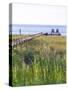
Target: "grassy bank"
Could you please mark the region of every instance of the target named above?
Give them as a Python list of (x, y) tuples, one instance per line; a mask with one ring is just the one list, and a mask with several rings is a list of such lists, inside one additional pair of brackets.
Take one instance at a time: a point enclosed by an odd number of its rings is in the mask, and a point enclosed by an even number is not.
[(12, 85), (15, 86), (31, 85), (36, 85), (40, 84), (38, 85), (49, 84), (56, 84), (65, 83), (66, 81), (66, 38), (62, 36), (42, 36), (38, 37), (34, 39), (33, 40), (20, 45), (18, 45), (12, 49), (12, 78), (13, 76), (12, 81)]

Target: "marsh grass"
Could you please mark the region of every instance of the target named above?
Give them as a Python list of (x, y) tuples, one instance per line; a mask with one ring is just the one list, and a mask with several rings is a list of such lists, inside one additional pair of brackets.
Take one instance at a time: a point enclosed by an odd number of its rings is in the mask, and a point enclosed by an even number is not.
[[(12, 78), (13, 76), (12, 81), (12, 85), (15, 86), (22, 86), (26, 85), (24, 86), (33, 85), (40, 85), (51, 84), (55, 84), (66, 83), (66, 51), (65, 47), (66, 49), (65, 37), (59, 36), (52, 37), (48, 36), (42, 36), (38, 37), (34, 39), (33, 40), (13, 48), (12, 51)], [(29, 60), (33, 60), (34, 61), (30, 64), (26, 64), (24, 60), (24, 58)], [(26, 56), (27, 58), (24, 57)]]

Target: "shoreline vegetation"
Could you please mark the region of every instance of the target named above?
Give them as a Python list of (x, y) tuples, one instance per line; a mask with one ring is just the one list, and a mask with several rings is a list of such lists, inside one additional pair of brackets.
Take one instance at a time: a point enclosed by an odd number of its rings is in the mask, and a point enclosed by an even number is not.
[[(44, 35), (37, 37), (33, 39), (32, 40), (22, 44), (18, 45), (14, 47), (12, 47), (12, 86), (24, 86), (35, 85), (39, 85), (56, 84), (61, 84), (66, 83), (66, 37), (64, 36), (47, 36)], [(30, 36), (28, 35), (12, 35), (12, 40), (14, 40), (18, 38), (25, 38)]]

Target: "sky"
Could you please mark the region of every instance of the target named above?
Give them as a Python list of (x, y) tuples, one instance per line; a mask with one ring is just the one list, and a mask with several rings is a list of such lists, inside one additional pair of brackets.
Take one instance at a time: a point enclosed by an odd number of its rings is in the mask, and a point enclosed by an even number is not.
[(29, 25), (34, 24), (35, 24), (38, 25), (36, 24), (41, 25), (66, 25), (66, 8), (62, 6), (52, 6), (44, 5), (30, 4), (12, 4), (12, 24), (31, 24)]

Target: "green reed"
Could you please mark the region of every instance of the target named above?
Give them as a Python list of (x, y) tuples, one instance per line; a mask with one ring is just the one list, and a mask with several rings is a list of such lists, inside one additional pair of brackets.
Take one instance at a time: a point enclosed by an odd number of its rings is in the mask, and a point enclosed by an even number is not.
[[(43, 42), (41, 44), (41, 40), (40, 42), (37, 43), (37, 39), (36, 42), (32, 40), (33, 41), (31, 41), (26, 44), (25, 42), (22, 46), (18, 45), (17, 47), (13, 48), (12, 53), (13, 51), (12, 62), (12, 69), (13, 73), (12, 74), (13, 78), (12, 83), (13, 86), (21, 86), (36, 85), (55, 84), (65, 83), (66, 81), (66, 50), (62, 49), (64, 50), (61, 50), (51, 47), (48, 46), (49, 45)], [(24, 59), (25, 56), (28, 58), (25, 58), (25, 59), (30, 60), (32, 60), (32, 63), (29, 64), (25, 63)], [(45, 47), (46, 45), (46, 48), (43, 47)], [(37, 44), (39, 43), (39, 45)]]

